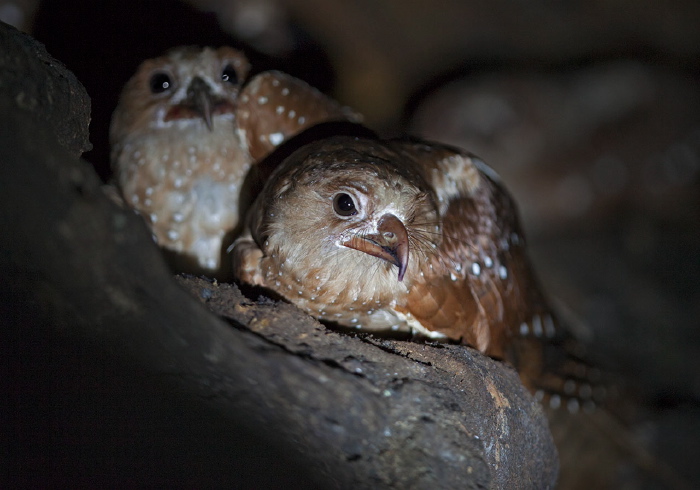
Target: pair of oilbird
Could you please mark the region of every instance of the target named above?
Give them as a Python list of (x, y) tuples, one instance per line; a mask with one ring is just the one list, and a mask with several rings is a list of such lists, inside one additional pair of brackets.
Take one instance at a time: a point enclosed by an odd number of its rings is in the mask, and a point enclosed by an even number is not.
[[(546, 303), (529, 262), (515, 204), (497, 174), (473, 154), (440, 144), (414, 140), (381, 140), (360, 129), (357, 135), (325, 135), (285, 153), (255, 199), (246, 189), (247, 177), (297, 135), (331, 121), (359, 122), (359, 116), (299, 80), (277, 71), (264, 72), (249, 78), (249, 64), (242, 52), (226, 47), (220, 49), (184, 47), (143, 63), (125, 87), (110, 127), (113, 171), (123, 202), (143, 215), (159, 245), (189, 262), (200, 273), (228, 276), (227, 247), (235, 279), (271, 290), (321, 320), (370, 331), (409, 331), (423, 336), (460, 341), (517, 367), (525, 385), (538, 394), (576, 401), (569, 408), (594, 404), (586, 365), (573, 357), (572, 341)], [(561, 352), (554, 368), (544, 362), (552, 348)]]

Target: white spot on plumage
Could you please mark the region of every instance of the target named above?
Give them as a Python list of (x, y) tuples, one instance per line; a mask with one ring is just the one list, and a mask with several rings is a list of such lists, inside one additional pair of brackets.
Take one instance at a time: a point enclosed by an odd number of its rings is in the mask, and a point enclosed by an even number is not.
[(533, 334), (537, 337), (541, 337), (543, 333), (543, 329), (541, 319), (539, 315), (534, 315), (532, 319), (532, 324)]
[(554, 409), (558, 409), (561, 405), (561, 398), (560, 396), (555, 394), (551, 396), (550, 401), (550, 408)]
[(579, 410), (579, 401), (574, 398), (568, 400), (567, 404), (567, 408), (570, 413), (574, 414), (578, 412)]
[(508, 272), (505, 266), (501, 265), (499, 268), (499, 271), (498, 271), (500, 279), (504, 280), (507, 279), (508, 275)]
[(268, 102), (268, 98), (264, 96), (260, 96), (257, 101), (259, 105), (263, 105), (267, 103)]
[(281, 132), (277, 132), (269, 135), (269, 140), (272, 144), (276, 146), (280, 144), (284, 140), (284, 136)]
[(523, 336), (527, 336), (529, 333), (529, 327), (527, 323), (526, 322), (522, 322), (520, 326), (520, 335)]
[(475, 276), (479, 276), (481, 272), (481, 268), (478, 262), (474, 262), (471, 267), (471, 271)]

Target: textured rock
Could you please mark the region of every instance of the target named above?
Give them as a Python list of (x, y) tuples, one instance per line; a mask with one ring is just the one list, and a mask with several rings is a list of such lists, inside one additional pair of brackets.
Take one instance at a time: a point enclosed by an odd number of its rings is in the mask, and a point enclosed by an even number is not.
[(0, 44), (3, 48), (0, 52), (0, 94), (7, 111), (12, 107), (29, 112), (36, 122), (46, 122), (53, 132), (61, 145), (74, 155), (78, 156), (92, 148), (88, 138), (88, 127), (90, 119), (90, 100), (83, 87), (74, 75), (61, 63), (49, 55), (44, 46), (29, 36), (0, 21)]

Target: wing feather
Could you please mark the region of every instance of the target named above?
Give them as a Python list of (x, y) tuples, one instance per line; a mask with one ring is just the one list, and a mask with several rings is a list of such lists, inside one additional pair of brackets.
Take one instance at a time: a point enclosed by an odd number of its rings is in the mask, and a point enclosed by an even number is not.
[(407, 303), (409, 311), (428, 328), (438, 330), (473, 346), (491, 356), (515, 361), (509, 347), (511, 339), (521, 335), (521, 325), (542, 317), (553, 318), (544, 299), (525, 252), (525, 242), (514, 202), (495, 172), (474, 156), (445, 147), (412, 144), (410, 149), (424, 168), (424, 175), (435, 191), (440, 209), (442, 241), (423, 269), (423, 276), (412, 289)]
[(256, 75), (244, 87), (239, 97), (238, 118), (237, 122), (241, 140), (246, 142), (250, 154), (254, 161), (259, 161), (273, 151), (278, 145), (304, 130), (321, 122), (336, 121), (346, 121), (359, 122), (360, 116), (320, 92), (299, 79), (277, 71), (268, 71)]
[(437, 249), (423, 268), (421, 280), (410, 291), (407, 306), (408, 311), (428, 329), (436, 330), (470, 345), (490, 356), (506, 360), (517, 369), (524, 383), (539, 399), (553, 407), (566, 406), (570, 411), (602, 403), (606, 395), (605, 382), (585, 358), (583, 347), (559, 321), (547, 302), (527, 256), (524, 237), (514, 201), (494, 171), (475, 156), (449, 148), (414, 144), (410, 150), (424, 169), (424, 175), (434, 189), (439, 203), (443, 238)]

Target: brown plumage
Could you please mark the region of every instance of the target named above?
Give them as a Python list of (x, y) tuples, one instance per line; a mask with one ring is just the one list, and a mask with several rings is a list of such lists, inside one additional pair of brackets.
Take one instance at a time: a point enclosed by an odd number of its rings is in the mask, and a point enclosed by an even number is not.
[(352, 119), (356, 116), (303, 82), (279, 72), (264, 72), (247, 81), (249, 63), (242, 53), (229, 47), (211, 48), (179, 47), (161, 57), (145, 61), (126, 85), (114, 113), (110, 130), (113, 171), (125, 202), (143, 215), (159, 244), (190, 262), (181, 269), (210, 274), (221, 273), (224, 238), (238, 225), (244, 179), (251, 166), (289, 137), (306, 128), (322, 121)]
[(434, 338), (448, 338), (466, 343), (488, 355), (511, 363), (519, 369), (525, 384), (541, 397), (552, 395), (555, 405), (570, 403), (569, 409), (577, 411), (580, 403), (592, 402), (594, 391), (585, 382), (591, 371), (573, 355), (572, 343), (551, 312), (531, 270), (514, 202), (493, 170), (473, 155), (443, 145), (411, 141), (335, 137), (307, 145), (289, 156), (274, 173), (253, 206), (243, 235), (235, 242), (233, 250), (234, 274), (244, 282), (273, 290), (317, 318), (368, 331), (403, 330)]

